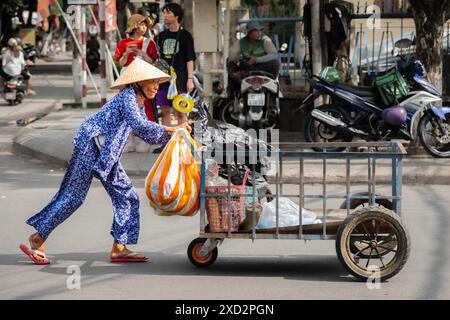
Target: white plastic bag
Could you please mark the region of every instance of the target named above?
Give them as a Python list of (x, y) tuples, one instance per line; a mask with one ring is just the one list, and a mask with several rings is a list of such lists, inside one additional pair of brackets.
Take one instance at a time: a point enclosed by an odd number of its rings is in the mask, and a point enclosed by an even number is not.
[[(279, 207), (278, 211), (279, 217), (279, 227), (297, 226), (300, 224), (299, 217), (299, 206), (288, 198), (279, 198)], [(274, 200), (263, 204), (263, 212), (260, 219), (256, 229), (276, 228), (276, 201)], [(308, 225), (316, 223), (316, 214), (313, 212), (302, 208), (302, 225)]]
[(211, 159), (206, 159), (205, 162), (205, 178), (206, 176), (205, 182), (206, 186), (227, 186), (229, 181), (219, 176), (219, 166), (215, 160)]

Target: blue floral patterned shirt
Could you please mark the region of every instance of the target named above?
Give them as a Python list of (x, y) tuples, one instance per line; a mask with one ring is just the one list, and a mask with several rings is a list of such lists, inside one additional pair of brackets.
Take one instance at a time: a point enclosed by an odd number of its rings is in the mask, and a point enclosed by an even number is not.
[(80, 127), (73, 140), (75, 147), (79, 149), (85, 149), (89, 143), (93, 143), (93, 139), (99, 135), (104, 135), (105, 140), (103, 148), (101, 149), (99, 157), (93, 169), (103, 177), (107, 177), (113, 165), (118, 162), (132, 130), (147, 143), (152, 144), (165, 143), (170, 139), (171, 135), (165, 131), (164, 127), (154, 122), (148, 121), (145, 115), (142, 104), (138, 109), (137, 100), (137, 96), (133, 88), (127, 87), (123, 89), (108, 102), (97, 112), (87, 117)]

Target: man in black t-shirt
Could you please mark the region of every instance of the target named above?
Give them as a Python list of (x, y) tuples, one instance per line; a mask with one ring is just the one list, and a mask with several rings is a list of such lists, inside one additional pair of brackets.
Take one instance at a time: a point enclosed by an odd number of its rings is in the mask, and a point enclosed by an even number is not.
[[(158, 43), (160, 58), (164, 60), (170, 65), (174, 67), (177, 78), (176, 84), (178, 93), (184, 93), (191, 92), (194, 88), (193, 80), (194, 64), (196, 57), (193, 38), (191, 34), (180, 26), (184, 13), (180, 5), (175, 3), (169, 3), (164, 6), (162, 10), (164, 22), (168, 28), (158, 36)], [(162, 125), (171, 126), (171, 121), (172, 100), (167, 99), (167, 92), (169, 87), (169, 83), (165, 83), (160, 85), (157, 97), (157, 104), (161, 107), (162, 115)], [(178, 120), (178, 125), (187, 121), (185, 114), (174, 110)]]

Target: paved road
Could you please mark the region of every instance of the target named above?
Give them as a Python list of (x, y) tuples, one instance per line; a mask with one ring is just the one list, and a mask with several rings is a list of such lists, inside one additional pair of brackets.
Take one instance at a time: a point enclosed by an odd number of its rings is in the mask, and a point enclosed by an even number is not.
[[(381, 286), (381, 290), (369, 290), (364, 283), (360, 283), (348, 276), (336, 257), (333, 242), (314, 242), (261, 240), (254, 242), (241, 240), (227, 241), (219, 248), (219, 259), (207, 270), (198, 270), (187, 261), (186, 249), (190, 241), (195, 238), (198, 226), (198, 216), (191, 218), (174, 217), (164, 218), (155, 216), (145, 200), (143, 177), (132, 177), (141, 199), (141, 233), (139, 245), (133, 248), (151, 256), (151, 263), (134, 265), (115, 265), (108, 262), (108, 254), (112, 242), (109, 231), (112, 220), (112, 210), (109, 198), (98, 182), (94, 182), (84, 205), (52, 234), (47, 244), (48, 253), (55, 262), (49, 266), (33, 266), (19, 251), (18, 246), (33, 231), (23, 222), (31, 215), (42, 208), (56, 191), (64, 172), (63, 168), (48, 165), (33, 159), (16, 156), (10, 153), (11, 137), (17, 130), (12, 112), (0, 113), (0, 212), (2, 222), (0, 226), (0, 299), (235, 299), (450, 299), (450, 249), (449, 245), (450, 211), (447, 204), (450, 199), (450, 186), (404, 186), (403, 218), (411, 233), (412, 249), (409, 262), (400, 274)], [(81, 290), (67, 290), (68, 266), (76, 265), (81, 268)], [(28, 104), (16, 107), (15, 112), (29, 114)], [(45, 101), (35, 103), (34, 113), (47, 106)]]

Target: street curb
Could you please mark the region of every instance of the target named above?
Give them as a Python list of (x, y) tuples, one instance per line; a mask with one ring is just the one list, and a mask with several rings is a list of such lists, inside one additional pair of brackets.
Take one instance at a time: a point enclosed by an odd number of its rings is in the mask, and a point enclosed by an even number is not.
[[(25, 127), (14, 138), (12, 142), (12, 153), (19, 155), (29, 156), (50, 164), (66, 167), (73, 151), (73, 146), (69, 141), (69, 131), (61, 131), (64, 136), (60, 136), (68, 143), (61, 144), (59, 140), (59, 136), (55, 136), (46, 143), (46, 138), (33, 135), (33, 131), (39, 128)], [(424, 185), (428, 184), (441, 185), (450, 185), (450, 160), (433, 160), (434, 158), (414, 156), (404, 159), (403, 174), (403, 183), (410, 185)], [(139, 155), (129, 154), (124, 154), (121, 159), (122, 164), (128, 175), (136, 177), (145, 177), (148, 173), (156, 157), (146, 154)], [(299, 184), (299, 178), (298, 164), (285, 163), (283, 181), (284, 184)], [(307, 170), (305, 176), (304, 183), (311, 184), (323, 184), (322, 170), (318, 167), (313, 167), (312, 170)], [(346, 184), (345, 171), (332, 169), (328, 171), (326, 182), (330, 184)], [(367, 184), (367, 169), (352, 169), (351, 184)], [(391, 184), (391, 172), (387, 166), (376, 171), (376, 184)], [(53, 104), (48, 110), (46, 116), (50, 115), (53, 112), (62, 108), (63, 102), (59, 101)], [(269, 171), (268, 177), (269, 183), (275, 183), (275, 177), (273, 172)], [(355, 166), (361, 165), (356, 163)]]
[[(50, 164), (66, 167), (68, 163), (68, 160), (56, 157), (13, 141), (12, 150), (13, 154), (30, 156)], [(403, 174), (403, 184), (408, 185), (425, 185), (429, 184), (438, 185), (450, 185), (450, 176), (442, 175), (436, 175), (428, 176), (420, 175), (420, 171), (416, 170), (415, 174)], [(135, 169), (126, 167), (126, 162), (124, 163), (124, 169), (129, 176), (136, 177), (144, 177), (148, 175), (148, 170)], [(326, 180), (328, 184), (346, 184), (345, 176), (332, 175), (328, 175)], [(304, 177), (304, 184), (323, 184), (323, 178), (321, 175)], [(367, 176), (358, 174), (351, 176), (351, 184), (367, 184)], [(384, 174), (376, 176), (376, 184), (391, 184), (391, 176)], [(285, 176), (280, 182), (287, 184), (299, 184), (299, 176)], [(276, 180), (274, 175), (269, 175), (268, 178), (269, 183), (274, 184)]]
[[(46, 154), (48, 153), (41, 152), (35, 149), (30, 148), (22, 144), (16, 142), (17, 134), (12, 141), (12, 145), (11, 152), (16, 155), (21, 155), (30, 156), (37, 159), (50, 164), (62, 166), (67, 167), (68, 161)], [(63, 102), (59, 101), (54, 103), (48, 110), (47, 114), (44, 117), (62, 108)]]
[(37, 150), (27, 147), (21, 144), (14, 141), (13, 140), (12, 149), (12, 153), (16, 155), (21, 155), (30, 156), (37, 159), (47, 163), (49, 164), (61, 166), (67, 167), (68, 161), (49, 155), (46, 153), (37, 151)]

